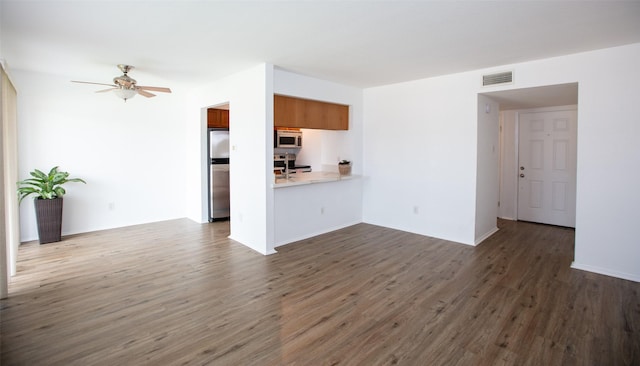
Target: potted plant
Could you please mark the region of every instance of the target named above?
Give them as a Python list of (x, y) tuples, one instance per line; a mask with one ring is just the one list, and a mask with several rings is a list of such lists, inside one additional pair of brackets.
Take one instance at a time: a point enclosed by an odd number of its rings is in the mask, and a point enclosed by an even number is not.
[(339, 174), (342, 176), (346, 176), (351, 174), (351, 162), (348, 160), (341, 160), (338, 164)]
[(81, 182), (87, 184), (83, 179), (77, 178), (69, 178), (69, 173), (65, 172), (59, 171), (57, 166), (51, 169), (48, 174), (36, 169), (29, 174), (33, 177), (17, 182), (18, 188), (19, 202), (21, 203), (24, 198), (32, 194), (35, 195), (34, 203), (35, 207), (39, 240), (40, 244), (61, 241), (62, 210), (63, 204), (62, 197), (66, 192), (62, 185), (68, 182)]

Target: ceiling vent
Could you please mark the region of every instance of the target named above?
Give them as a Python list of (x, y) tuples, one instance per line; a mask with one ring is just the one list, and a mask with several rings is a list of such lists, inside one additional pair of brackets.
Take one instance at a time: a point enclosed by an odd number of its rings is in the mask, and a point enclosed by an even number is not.
[(483, 75), (483, 86), (488, 86), (492, 85), (512, 83), (513, 81), (513, 74), (512, 70), (507, 72), (504, 72), (487, 75)]

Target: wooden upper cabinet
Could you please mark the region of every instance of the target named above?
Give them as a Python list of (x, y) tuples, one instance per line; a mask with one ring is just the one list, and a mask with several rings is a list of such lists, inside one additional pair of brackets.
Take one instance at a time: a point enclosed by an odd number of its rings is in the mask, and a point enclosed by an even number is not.
[(349, 124), (349, 106), (344, 105), (325, 103), (325, 113), (326, 129), (333, 130), (348, 130)]
[(304, 116), (304, 109), (303, 100), (296, 98), (275, 95), (274, 98), (274, 127), (291, 127), (298, 128), (302, 127)]
[(207, 111), (207, 124), (208, 128), (229, 128), (229, 110), (210, 108)]
[(348, 130), (348, 125), (349, 107), (345, 105), (303, 99), (292, 97), (278, 95), (274, 95), (274, 127), (281, 127), (306, 128), (315, 129), (338, 130)]

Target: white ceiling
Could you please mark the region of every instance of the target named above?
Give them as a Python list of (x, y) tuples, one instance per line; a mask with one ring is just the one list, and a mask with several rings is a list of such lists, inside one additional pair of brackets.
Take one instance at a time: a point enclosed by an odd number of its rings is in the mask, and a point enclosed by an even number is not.
[(120, 73), (115, 64), (126, 63), (137, 67), (131, 74), (140, 84), (170, 86), (214, 80), (264, 62), (295, 72), (358, 87), (368, 87), (561, 55), (640, 42), (640, 2), (523, 1), (499, 2), (471, 1), (215, 1), (27, 1), (0, 0), (0, 57), (5, 60), (7, 68), (62, 75), (71, 79), (107, 82)]

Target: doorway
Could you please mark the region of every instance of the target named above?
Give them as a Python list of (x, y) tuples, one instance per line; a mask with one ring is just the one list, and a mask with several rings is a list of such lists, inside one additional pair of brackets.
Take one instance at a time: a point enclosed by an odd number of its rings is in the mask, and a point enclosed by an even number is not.
[[(520, 147), (519, 137), (520, 133), (520, 116), (528, 113), (549, 112), (554, 112), (571, 109), (576, 115), (575, 122), (577, 122), (578, 83), (556, 85), (491, 92), (482, 94), (498, 102), (500, 111), (499, 144), (500, 148), (499, 171), (499, 186), (498, 217), (511, 220), (522, 220), (538, 222), (543, 222), (535, 217), (520, 216), (520, 179), (526, 180), (527, 174), (520, 171), (519, 151)], [(562, 226), (575, 226), (575, 193), (573, 193), (573, 199), (565, 202), (573, 211), (573, 219), (570, 225), (565, 222)], [(575, 179), (576, 169), (573, 168), (573, 184), (575, 187)], [(558, 200), (562, 198), (557, 187), (556, 192)], [(574, 155), (577, 144), (573, 143)], [(525, 179), (521, 178), (519, 174), (525, 174)], [(548, 193), (552, 194), (553, 190), (547, 189)]]
[(216, 105), (207, 108), (207, 157), (206, 161), (207, 171), (207, 195), (208, 217), (208, 222), (221, 221), (226, 221), (230, 219), (230, 162), (230, 138), (229, 129), (230, 123), (229, 102)]

